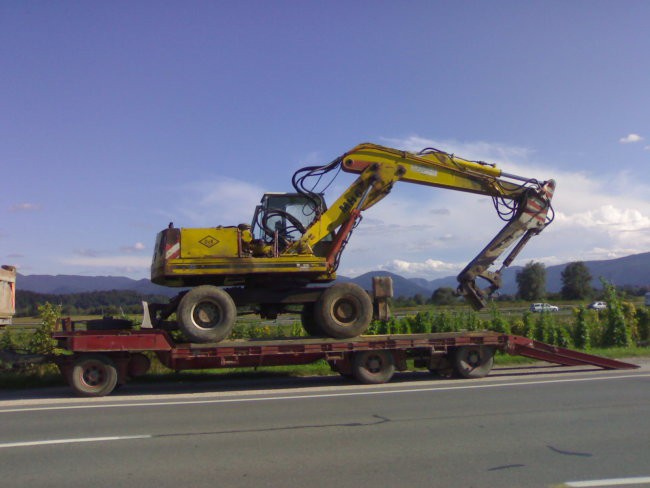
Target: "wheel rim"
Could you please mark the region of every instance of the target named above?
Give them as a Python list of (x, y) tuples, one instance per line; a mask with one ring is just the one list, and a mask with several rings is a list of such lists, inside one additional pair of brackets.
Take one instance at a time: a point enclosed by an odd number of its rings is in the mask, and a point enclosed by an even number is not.
[(343, 298), (336, 301), (333, 306), (332, 315), (338, 323), (346, 325), (352, 324), (358, 318), (358, 305), (355, 300), (348, 298)]
[(91, 363), (84, 368), (82, 374), (82, 378), (83, 383), (89, 387), (95, 388), (103, 385), (107, 380), (107, 376), (105, 368), (101, 365), (97, 363)]
[(473, 369), (482, 365), (482, 360), (481, 356), (480, 351), (476, 350), (472, 350), (468, 352), (468, 353), (465, 361), (471, 369)]
[(381, 372), (383, 363), (381, 358), (377, 355), (372, 355), (367, 358), (366, 363), (366, 369), (371, 373), (376, 374)]
[(201, 301), (192, 309), (192, 320), (196, 326), (202, 329), (212, 329), (220, 325), (223, 315), (220, 307), (216, 303), (209, 301)]

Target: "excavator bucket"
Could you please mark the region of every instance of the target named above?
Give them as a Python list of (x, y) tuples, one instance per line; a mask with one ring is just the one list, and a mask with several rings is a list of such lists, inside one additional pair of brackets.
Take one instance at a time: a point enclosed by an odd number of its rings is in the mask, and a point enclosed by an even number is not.
[[(513, 217), (489, 243), (466, 267), (457, 277), (459, 282), (458, 291), (477, 310), (486, 307), (488, 297), (501, 287), (501, 272), (508, 267), (530, 239), (541, 232), (549, 224), (548, 215), (551, 210), (551, 201), (556, 185), (554, 180), (548, 180), (539, 189), (529, 188), (518, 202), (516, 211)], [(514, 245), (512, 250), (503, 262), (501, 268), (495, 272), (487, 270), (503, 253)], [(490, 284), (487, 288), (481, 289), (476, 282), (476, 278), (482, 278)]]

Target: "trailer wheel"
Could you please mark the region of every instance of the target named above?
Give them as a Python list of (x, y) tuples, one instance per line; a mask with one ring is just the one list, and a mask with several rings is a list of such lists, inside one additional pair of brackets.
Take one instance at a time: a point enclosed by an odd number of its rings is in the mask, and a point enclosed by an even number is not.
[(315, 316), (315, 307), (314, 303), (306, 303), (303, 307), (301, 314), (301, 322), (303, 329), (307, 332), (309, 336), (314, 336), (316, 337), (321, 336), (324, 334), (316, 321)]
[(190, 341), (203, 343), (208, 342), (219, 342), (229, 335), (235, 323), (237, 311), (233, 300), (227, 292), (211, 285), (202, 285), (192, 289), (184, 295), (179, 304), (177, 311), (179, 327), (183, 333)]
[(325, 335), (340, 339), (356, 337), (366, 331), (371, 322), (373, 310), (372, 301), (366, 292), (358, 285), (351, 283), (343, 283), (334, 285), (325, 290), (316, 303), (315, 310), (316, 322)]
[(488, 375), (493, 367), (494, 359), (494, 348), (482, 346), (464, 346), (456, 349), (453, 356), (453, 369), (456, 374), (463, 378), (482, 378)]
[(109, 357), (102, 355), (83, 355), (74, 362), (69, 380), (70, 383), (75, 392), (81, 396), (96, 397), (108, 395), (115, 389), (118, 378), (117, 370), (114, 363)]
[(395, 365), (393, 356), (389, 351), (381, 350), (375, 351), (364, 351), (355, 353), (353, 357), (352, 372), (353, 376), (360, 382), (366, 384), (377, 384), (389, 382), (395, 371)]

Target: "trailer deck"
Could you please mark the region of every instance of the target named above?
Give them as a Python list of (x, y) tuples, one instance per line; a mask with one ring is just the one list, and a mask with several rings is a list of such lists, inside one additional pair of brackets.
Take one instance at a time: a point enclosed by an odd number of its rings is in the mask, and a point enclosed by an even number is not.
[(116, 386), (147, 372), (151, 361), (145, 353), (154, 353), (162, 364), (174, 370), (250, 367), (306, 364), (321, 360), (327, 361), (334, 370), (345, 376), (351, 376), (363, 383), (383, 383), (389, 381), (395, 371), (407, 370), (407, 359), (413, 359), (416, 366), (427, 368), (444, 376), (457, 376), (465, 378), (481, 378), (490, 373), (496, 351), (529, 357), (563, 365), (592, 365), (607, 369), (625, 369), (639, 367), (632, 364), (557, 347), (523, 337), (487, 331), (423, 334), (364, 336), (345, 340), (326, 338), (285, 338), (278, 340), (238, 340), (209, 344), (175, 343), (167, 331), (155, 329), (133, 330), (79, 331), (68, 328), (52, 335), (71, 355), (57, 357), (53, 359), (75, 391), (83, 396), (102, 396), (110, 393)]

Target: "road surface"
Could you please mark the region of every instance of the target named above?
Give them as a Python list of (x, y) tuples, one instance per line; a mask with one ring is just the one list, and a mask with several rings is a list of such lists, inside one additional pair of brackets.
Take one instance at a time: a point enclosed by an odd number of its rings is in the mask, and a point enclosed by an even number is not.
[(386, 385), (358, 386), (335, 377), (281, 380), (249, 381), (187, 385), (156, 385), (130, 384), (109, 397), (97, 399), (69, 398), (70, 391), (58, 388), (0, 394), (0, 487), (124, 487), (326, 487), (453, 487), (650, 486), (650, 365), (639, 370), (613, 371), (556, 368), (539, 370), (499, 369), (483, 380), (436, 380), (424, 374), (396, 375), (397, 381)]

